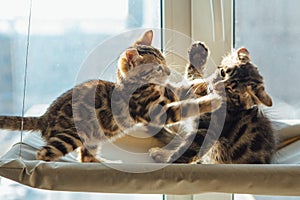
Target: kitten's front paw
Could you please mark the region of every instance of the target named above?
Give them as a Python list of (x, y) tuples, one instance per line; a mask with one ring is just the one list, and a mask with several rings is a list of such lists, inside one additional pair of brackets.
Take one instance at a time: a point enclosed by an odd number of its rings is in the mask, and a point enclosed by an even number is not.
[(222, 96), (219, 95), (214, 93), (212, 93), (202, 97), (198, 98), (197, 100), (200, 107), (200, 111), (201, 113), (214, 112), (214, 111), (219, 109), (221, 106), (223, 102), (223, 100)]
[(197, 156), (194, 156), (190, 162), (188, 163), (191, 164), (202, 164), (202, 160)]
[(209, 54), (209, 50), (206, 45), (203, 42), (197, 41), (195, 42), (194, 42), (190, 48), (189, 53), (189, 60), (192, 65), (197, 68), (198, 68), (204, 65), (206, 62), (208, 58)]
[(200, 97), (204, 96), (208, 94), (208, 87), (207, 83), (203, 81), (203, 82), (198, 83), (194, 84), (193, 83), (192, 89), (193, 93), (198, 97)]
[(150, 156), (155, 162), (160, 163), (170, 163), (172, 154), (173, 153), (165, 149), (157, 147), (155, 147), (150, 149), (149, 150), (149, 154)]

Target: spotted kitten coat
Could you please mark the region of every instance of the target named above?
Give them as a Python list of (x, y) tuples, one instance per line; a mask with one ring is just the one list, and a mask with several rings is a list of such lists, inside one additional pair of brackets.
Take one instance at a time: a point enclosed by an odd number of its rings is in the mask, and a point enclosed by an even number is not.
[(118, 75), (121, 80), (116, 83), (100, 80), (91, 80), (78, 85), (63, 94), (59, 97), (51, 104), (46, 113), (39, 117), (0, 116), (0, 128), (14, 130), (40, 131), (42, 136), (47, 144), (37, 151), (37, 160), (54, 161), (68, 153), (80, 148), (79, 160), (83, 162), (98, 162), (100, 161), (96, 156), (99, 146), (103, 142), (113, 140), (129, 132), (132, 127), (139, 123), (146, 125), (147, 123), (150, 132), (154, 129), (161, 128), (166, 124), (177, 122), (184, 118), (209, 112), (218, 108), (221, 102), (219, 97), (215, 98), (216, 102), (212, 104), (213, 98), (196, 98), (179, 102), (177, 97), (173, 91), (163, 85), (170, 74), (170, 69), (166, 66), (166, 62), (160, 51), (150, 46), (146, 45), (152, 37), (151, 31), (145, 33), (141, 39), (137, 41), (135, 45), (124, 52), (120, 57), (118, 63)]
[(202, 115), (198, 123), (198, 129), (196, 134), (191, 134), (183, 133), (181, 138), (177, 136), (179, 145), (171, 148), (154, 148), (150, 150), (150, 154), (156, 161), (161, 162), (194, 163), (214, 163), (227, 164), (231, 163), (238, 164), (244, 163), (245, 164), (255, 163), (260, 164), (270, 163), (273, 154), (275, 150), (275, 140), (270, 120), (259, 110), (259, 105), (263, 104), (267, 106), (272, 106), (272, 100), (264, 89), (263, 78), (259, 73), (257, 67), (250, 62), (250, 55), (247, 49), (241, 48), (233, 52), (224, 58), (217, 70), (214, 79), (216, 92), (224, 96), (224, 103), (220, 108), (211, 114)]

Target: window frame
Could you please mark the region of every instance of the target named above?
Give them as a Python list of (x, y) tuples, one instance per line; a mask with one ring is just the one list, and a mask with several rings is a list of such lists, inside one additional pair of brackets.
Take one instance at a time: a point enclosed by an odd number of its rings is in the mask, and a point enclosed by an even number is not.
[[(222, 0), (218, 1), (212, 0), (162, 0), (162, 29), (170, 29), (174, 31), (177, 31), (189, 37), (193, 40), (197, 40), (204, 41), (209, 46), (212, 53), (211, 56), (215, 63), (219, 63), (223, 55), (231, 50), (233, 46), (233, 32), (234, 34), (233, 23), (234, 16), (233, 7), (234, 3), (233, 0)], [(212, 199), (216, 200), (220, 199), (224, 200), (225, 199), (229, 200), (234, 198), (233, 194), (225, 193), (204, 193), (206, 194), (188, 195), (166, 195), (166, 200), (201, 200)], [(176, 63), (185, 66), (184, 61), (175, 55), (170, 54), (166, 55), (168, 63)], [(173, 50), (170, 40), (177, 38), (168, 38), (164, 35), (162, 35), (162, 45), (163, 49)], [(175, 45), (187, 46), (191, 45), (177, 40)], [(207, 27), (206, 31), (201, 31), (201, 27)], [(221, 38), (221, 42), (216, 43), (217, 38)], [(223, 23), (214, 23), (217, 21), (221, 21)]]
[[(193, 40), (197, 40), (204, 41), (210, 47), (211, 53), (211, 57), (215, 64), (219, 63), (224, 54), (230, 52), (233, 47), (234, 29), (233, 23), (234, 21), (234, 0), (221, 0), (217, 1), (213, 0), (162, 0), (162, 28), (177, 31), (189, 37)], [(167, 61), (171, 63), (187, 64), (178, 58), (174, 57), (174, 55), (167, 55)], [(162, 46), (167, 49), (169, 49), (168, 45), (171, 43), (172, 38), (166, 38), (162, 34), (163, 42)], [(188, 46), (191, 44), (185, 44), (180, 41), (176, 41), (176, 45)], [(205, 27), (205, 31), (202, 31), (202, 27)], [(223, 23), (216, 23), (221, 22)]]

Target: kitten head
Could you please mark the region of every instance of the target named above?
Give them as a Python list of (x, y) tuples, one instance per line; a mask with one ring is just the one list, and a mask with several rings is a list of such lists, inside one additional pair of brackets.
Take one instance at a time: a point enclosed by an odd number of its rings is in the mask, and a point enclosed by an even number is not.
[(128, 48), (120, 57), (118, 61), (117, 78), (117, 83), (124, 83), (124, 81), (128, 82), (143, 83), (165, 83), (168, 78), (170, 74), (170, 69), (167, 67), (165, 58), (159, 50), (151, 46), (153, 33), (151, 31), (147, 31), (142, 37), (134, 43), (132, 47)]
[(249, 109), (256, 105), (261, 105), (272, 106), (272, 100), (265, 90), (263, 79), (258, 70), (256, 66), (251, 63), (250, 59), (250, 55), (249, 51), (245, 48), (241, 48), (235, 51), (234, 51), (223, 59), (220, 66), (218, 66), (219, 75), (220, 81), (216, 83), (215, 87), (217, 91), (220, 91), (220, 88), (224, 87), (226, 92), (227, 100), (227, 105), (231, 105), (235, 108), (245, 109)]

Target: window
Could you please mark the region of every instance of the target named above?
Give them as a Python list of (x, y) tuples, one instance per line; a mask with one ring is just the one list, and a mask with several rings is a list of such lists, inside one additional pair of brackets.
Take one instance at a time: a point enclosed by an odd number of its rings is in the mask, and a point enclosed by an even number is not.
[(297, 7), (300, 6), (300, 2), (296, 0), (275, 0), (271, 2), (255, 0), (253, 1), (235, 1), (235, 46), (239, 47), (243, 46), (247, 47), (252, 55), (253, 62), (258, 66), (265, 79), (266, 84), (266, 88), (272, 96), (274, 104), (271, 115), (273, 118), (294, 120), (300, 118), (299, 102), (300, 94), (297, 86), (300, 74), (299, 66), (300, 64), (299, 58), (300, 29), (298, 20), (300, 16)]
[[(33, 1), (32, 6), (31, 27), (29, 41), (27, 80), (25, 110), (27, 110), (34, 105), (49, 104), (57, 97), (64, 92), (74, 86), (78, 73), (83, 62), (89, 54), (96, 46), (113, 37), (127, 30), (144, 27), (160, 28), (161, 24), (160, 15), (160, 0), (151, 1), (125, 0), (100, 1), (96, 0), (80, 1), (81, 0), (73, 1), (68, 0), (60, 1), (51, 1), (47, 0)], [(0, 114), (5, 115), (21, 114), (24, 83), (24, 68), (26, 60), (26, 53), (29, 9), (30, 1), (10, 1), (0, 0), (0, 43), (1, 47), (0, 54), (1, 71), (0, 76)], [(105, 77), (99, 77), (108, 80), (114, 80), (115, 67)], [(108, 49), (109, 52), (118, 56), (119, 52), (114, 52)], [(7, 149), (1, 148), (1, 152)]]
[[(126, 31), (139, 28), (161, 28), (161, 0), (148, 1), (132, 0), (61, 0), (32, 0), (32, 4), (29, 0), (0, 0), (0, 115), (21, 115), (24, 83), (24, 71), (26, 60), (26, 49), (28, 44), (28, 60), (25, 112), (34, 106), (46, 105), (52, 102), (55, 98), (75, 85), (76, 79), (82, 64), (91, 51), (98, 45)], [(0, 177), (0, 199), (22, 199), (26, 200), (43, 199), (149, 199), (162, 199), (163, 195), (125, 195), (103, 194), (58, 192), (49, 192), (26, 187)], [(1, 130), (0, 139), (0, 156), (4, 154), (13, 144), (20, 140), (19, 134)], [(100, 78), (107, 80), (115, 80), (115, 67), (103, 77), (99, 74)], [(29, 44), (28, 40), (29, 11), (30, 5), (32, 5)], [(114, 49), (106, 49), (113, 55), (118, 56), (120, 52), (114, 52)], [(126, 48), (125, 44), (120, 44), (121, 48)]]
[[(298, 67), (300, 63), (298, 56), (300, 52), (298, 47), (300, 42), (300, 29), (298, 21), (300, 14), (297, 8), (300, 4), (298, 0), (273, 0), (272, 2), (266, 1), (254, 0), (252, 1), (235, 1), (235, 20), (234, 25), (235, 33), (234, 38), (235, 48), (246, 46), (252, 55), (252, 60), (258, 67), (266, 82), (266, 89), (272, 96), (274, 105), (268, 112), (272, 119), (283, 120), (291, 124), (298, 123), (300, 117), (299, 102), (300, 94), (297, 87), (298, 83), (298, 78), (300, 75), (300, 71)], [(282, 197), (251, 195), (235, 195), (235, 199), (263, 200), (274, 199), (282, 200), (291, 199), (300, 199), (300, 197)]]
[[(300, 15), (298, 9), (300, 2), (296, 0), (284, 0), (264, 1), (256, 0), (250, 1), (228, 0), (191, 0), (191, 22), (190, 27), (191, 33), (191, 37), (196, 40), (203, 40), (210, 48), (216, 65), (223, 55), (233, 47), (238, 48), (243, 46), (248, 48), (252, 56), (252, 60), (258, 67), (265, 80), (266, 89), (272, 95), (274, 106), (266, 111), (272, 119), (286, 122), (290, 124), (299, 123), (299, 102), (298, 79), (300, 72), (298, 68), (299, 62), (298, 55), (300, 39), (300, 29), (298, 21)], [(207, 200), (205, 199), (226, 200), (234, 199), (237, 200), (270, 200), (268, 199), (289, 200), (300, 199), (300, 197), (288, 197), (255, 195), (245, 194), (221, 194), (210, 193), (183, 197), (173, 196), (167, 196), (175, 200), (188, 199)]]

